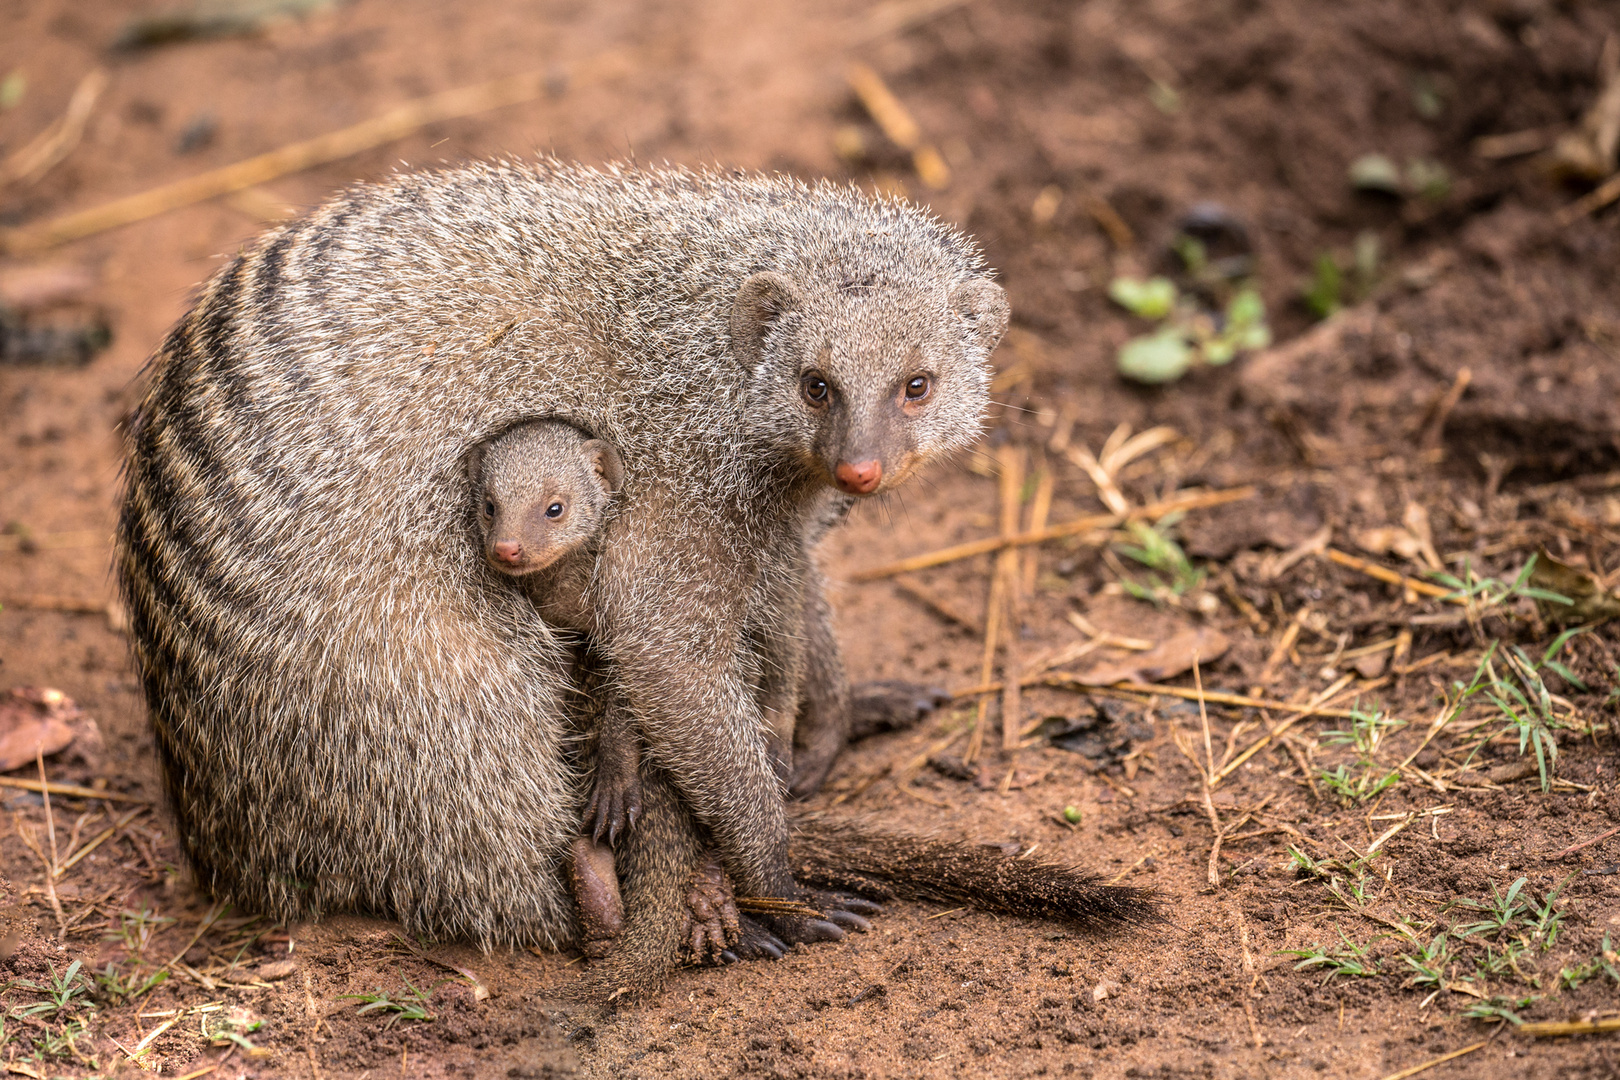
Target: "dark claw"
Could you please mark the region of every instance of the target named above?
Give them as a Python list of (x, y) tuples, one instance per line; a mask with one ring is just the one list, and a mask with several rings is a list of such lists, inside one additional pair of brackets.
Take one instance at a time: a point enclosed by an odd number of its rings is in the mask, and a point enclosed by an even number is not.
[(836, 909), (866, 917), (873, 917), (883, 914), (883, 905), (862, 897), (838, 894), (818, 898), (825, 908)]
[(721, 951), (719, 958), (722, 964), (728, 965), (740, 962), (741, 958), (729, 948)]
[(871, 922), (859, 915), (847, 910), (836, 910), (828, 913), (829, 921), (844, 929), (865, 933), (871, 930)]
[(800, 936), (800, 940), (808, 942), (841, 941), (845, 935), (844, 931), (835, 923), (822, 919), (808, 918), (801, 923), (803, 932)]

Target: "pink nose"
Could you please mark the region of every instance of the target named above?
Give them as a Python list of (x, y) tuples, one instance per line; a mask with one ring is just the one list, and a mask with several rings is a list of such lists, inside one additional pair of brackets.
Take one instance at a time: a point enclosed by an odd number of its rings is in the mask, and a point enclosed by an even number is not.
[(870, 493), (878, 487), (882, 477), (882, 466), (879, 460), (873, 460), (857, 464), (844, 461), (839, 462), (835, 470), (835, 477), (838, 487), (846, 493), (862, 495)]
[(494, 543), (493, 552), (498, 559), (509, 564), (516, 564), (522, 559), (522, 551), (521, 544), (514, 540), (499, 540)]

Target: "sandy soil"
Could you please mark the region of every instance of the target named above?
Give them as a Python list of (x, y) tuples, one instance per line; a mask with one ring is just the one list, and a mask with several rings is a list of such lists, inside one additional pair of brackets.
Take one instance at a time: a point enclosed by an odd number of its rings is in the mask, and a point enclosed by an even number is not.
[[(1431, 563), (1507, 583), (1538, 550), (1605, 588), (1620, 574), (1620, 239), (1613, 210), (1563, 225), (1555, 215), (1590, 185), (1551, 179), (1537, 156), (1481, 157), (1476, 138), (1520, 132), (1545, 145), (1598, 98), (1604, 38), (1620, 32), (1620, 14), (1604, 3), (1158, 3), (972, 2), (876, 35), (869, 10), (854, 4), (354, 2), (240, 36), (123, 53), (109, 48), (132, 17), (158, 5), (5, 0), (0, 75), (25, 74), (23, 95), (0, 114), (0, 159), (52, 124), (93, 67), (110, 75), (78, 145), (38, 182), (0, 187), (0, 228), (33, 224), (357, 122), (422, 94), (539, 68), (553, 73), (547, 98), (437, 125), (338, 162), (0, 266), (0, 301), (16, 306), (67, 270), (88, 280), (34, 325), (107, 320), (113, 343), (86, 365), (0, 367), (0, 686), (54, 686), (83, 708), (72, 747), (46, 760), (49, 777), (136, 800), (65, 798), (39, 795), (9, 788), (0, 935), (1, 1061), (21, 1076), (130, 1072), (228, 1076), (1383, 1076), (1467, 1049), (1423, 1076), (1593, 1077), (1620, 1073), (1614, 1035), (1536, 1038), (1519, 1023), (1614, 1018), (1620, 981), (1620, 840), (1613, 723), (1619, 637), (1599, 626), (1545, 656), (1560, 630), (1523, 597), (1461, 608), (1328, 560), (1328, 546), (1420, 580)], [(1280, 730), (1289, 711), (1196, 706), (1172, 695), (1029, 687), (1021, 721), (1047, 721), (1010, 757), (999, 752), (999, 703), (982, 762), (960, 766), (976, 699), (852, 747), (815, 803), (1081, 864), (1161, 893), (1169, 922), (1118, 936), (897, 902), (868, 934), (769, 963), (681, 972), (659, 996), (603, 1015), (555, 1005), (581, 960), (404, 943), (388, 923), (348, 916), (282, 929), (214, 908), (188, 881), (162, 812), (137, 684), (106, 602), (123, 418), (147, 355), (202, 280), (270, 217), (397, 167), (544, 151), (589, 162), (626, 159), (777, 169), (905, 192), (981, 237), (1015, 309), (985, 451), (857, 514), (825, 547), (852, 675), (979, 685), (991, 556), (860, 583), (857, 571), (997, 531), (997, 461), (1011, 449), (1029, 462), (1021, 522), (1048, 471), (1054, 523), (1195, 488), (1256, 487), (1250, 500), (1192, 512), (1170, 529), (1205, 578), (1157, 605), (1125, 596), (1120, 580), (1149, 578), (1107, 529), (1026, 550), (1018, 631), (994, 671), (1076, 645), (1096, 630), (1162, 644), (1198, 628), (1222, 633), (1229, 648), (1199, 672), (1207, 689), (1301, 703), (1350, 676), (1329, 704), (1407, 720), (1404, 728), (1313, 716)], [(1114, 374), (1115, 349), (1148, 326), (1107, 300), (1115, 276), (1184, 269), (1170, 249), (1189, 212), (1210, 203), (1238, 224), (1278, 346), (1150, 391)], [(1480, 692), (1437, 734), (1429, 726), (1489, 649), (1504, 686), (1547, 689), (1557, 756), (1545, 789), (1513, 723)], [(860, 108), (843, 75), (852, 58), (878, 70), (950, 164), (950, 185), (932, 191)], [(1357, 191), (1347, 170), (1369, 152), (1446, 177), (1424, 194)], [(1322, 324), (1301, 299), (1323, 254), (1344, 266), (1343, 313)], [(1097, 483), (1084, 458), (1162, 424), (1175, 433)], [(1198, 762), (1231, 762), (1270, 728), (1276, 735), (1205, 794)], [(48, 884), (42, 867), (109, 830), (108, 838)], [(42, 987), (83, 961), (55, 1005)], [(1358, 279), (1354, 253), (1377, 242), (1377, 264)], [(1059, 671), (1130, 654), (1103, 648)], [(395, 1007), (359, 1009), (376, 991)]]

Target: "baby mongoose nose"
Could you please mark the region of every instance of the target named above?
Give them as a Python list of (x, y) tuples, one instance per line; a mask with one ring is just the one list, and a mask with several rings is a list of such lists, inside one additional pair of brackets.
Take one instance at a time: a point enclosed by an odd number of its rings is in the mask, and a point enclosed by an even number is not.
[(493, 545), (493, 552), (498, 559), (509, 564), (516, 564), (522, 559), (522, 551), (521, 544), (515, 540), (498, 540)]
[(877, 488), (882, 478), (882, 466), (878, 459), (856, 464), (841, 460), (834, 471), (838, 487), (846, 493), (860, 495), (869, 494)]

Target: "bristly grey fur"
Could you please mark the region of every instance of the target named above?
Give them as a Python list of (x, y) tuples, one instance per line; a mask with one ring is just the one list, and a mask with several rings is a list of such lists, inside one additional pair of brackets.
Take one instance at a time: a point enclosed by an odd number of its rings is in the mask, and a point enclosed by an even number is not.
[[(555, 417), (619, 448), (626, 478), (609, 514), (591, 597), (601, 642), (655, 760), (713, 839), (745, 895), (785, 895), (791, 889), (781, 788), (764, 745), (754, 657), (741, 637), (783, 593), (804, 592), (803, 548), (830, 482), (815, 458), (815, 423), (790, 406), (806, 356), (877, 401), (915, 355), (928, 359), (940, 386), (925, 418), (908, 431), (910, 463), (961, 450), (977, 436), (988, 397), (988, 354), (1005, 323), (979, 325), (951, 297), (987, 274), (974, 244), (916, 209), (837, 186), (755, 175), (579, 168), (550, 162), (485, 164), (358, 187), (259, 241), (220, 272), (162, 346), (133, 432), (116, 570), (183, 846), (206, 890), (280, 919), (354, 908), (401, 918), (410, 930), (492, 943), (566, 944), (576, 931), (559, 860), (577, 827), (579, 797), (563, 753), (568, 665), (552, 631), (467, 543), (467, 449), (522, 419)], [(732, 302), (746, 278), (766, 270), (791, 280), (801, 301), (772, 322), (753, 367), (740, 365), (729, 346)]]

